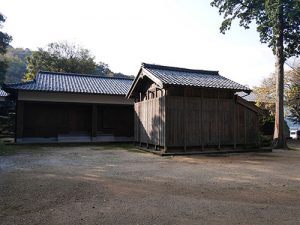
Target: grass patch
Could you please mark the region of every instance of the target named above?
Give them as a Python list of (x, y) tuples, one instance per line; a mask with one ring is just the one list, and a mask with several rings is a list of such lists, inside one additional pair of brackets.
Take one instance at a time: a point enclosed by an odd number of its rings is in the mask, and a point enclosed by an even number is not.
[(33, 150), (39, 149), (39, 146), (23, 145), (17, 145), (10, 143), (5, 143), (4, 139), (0, 139), (0, 156), (13, 155), (25, 150), (31, 152)]
[(12, 155), (17, 153), (19, 150), (20, 149), (16, 146), (10, 145), (8, 145), (2, 142), (0, 142), (0, 156), (8, 155)]

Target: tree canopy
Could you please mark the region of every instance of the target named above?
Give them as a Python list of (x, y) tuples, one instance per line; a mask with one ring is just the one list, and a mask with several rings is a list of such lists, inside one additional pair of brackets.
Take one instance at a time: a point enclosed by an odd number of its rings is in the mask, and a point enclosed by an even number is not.
[(56, 72), (77, 73), (82, 74), (91, 74), (103, 76), (120, 77), (129, 77), (121, 73), (116, 73), (112, 72), (107, 64), (102, 62), (96, 63), (95, 58), (88, 49), (83, 48), (74, 44), (71, 44), (67, 42), (57, 42), (48, 44), (46, 48), (40, 48), (36, 51), (32, 52), (31, 56), (28, 57), (27, 72), (24, 77), (25, 80), (32, 80), (35, 76), (39, 70), (49, 71)]
[[(293, 117), (293, 120), (296, 120), (300, 122), (300, 104), (299, 100), (300, 86), (300, 65), (291, 70), (285, 72), (284, 89), (284, 99), (286, 111), (286, 117)], [(259, 86), (254, 87), (254, 91), (256, 95), (256, 101), (258, 106), (269, 110), (270, 114), (274, 116), (275, 112), (276, 94), (276, 76), (274, 72), (267, 77), (263, 79)]]
[(59, 72), (79, 73), (84, 74), (91, 74), (95, 70), (96, 64), (94, 61), (94, 58), (91, 54), (89, 50), (80, 47), (66, 42), (60, 42), (56, 43), (49, 43), (46, 49), (40, 48), (32, 54), (29, 58), (28, 56), (27, 72), (24, 79), (29, 80), (33, 79), (37, 72), (40, 70)]
[(6, 83), (19, 82), (23, 79), (24, 74), (26, 73), (27, 59), (32, 53), (30, 49), (26, 48), (27, 49), (19, 48), (14, 48), (10, 46), (9, 46), (6, 53), (4, 57), (8, 65), (6, 70), (5, 81)]
[(4, 23), (6, 19), (3, 14), (0, 13), (0, 49), (0, 83), (4, 82), (5, 78), (5, 75), (7, 67), (7, 62), (4, 57), (3, 55), (6, 53), (6, 50), (10, 43), (12, 39), (12, 37), (8, 35), (8, 34), (1, 31)]
[[(239, 20), (239, 25), (246, 29), (250, 28), (251, 23), (255, 22), (256, 24), (257, 30), (260, 36), (260, 40), (262, 43), (266, 43), (272, 48), (274, 55), (276, 52), (276, 39), (281, 31), (282, 29), (283, 33), (284, 53), (285, 59), (300, 54), (300, 1), (296, 0), (215, 0), (211, 2), (211, 6), (219, 8), (219, 13), (224, 15), (224, 20), (221, 25), (220, 30), (221, 33), (225, 34), (225, 32), (231, 28), (232, 23), (235, 19)], [(282, 28), (280, 28), (279, 26), (278, 19), (282, 19)]]
[(288, 86), (286, 93), (286, 100), (289, 112), (288, 118), (289, 117), (293, 122), (298, 123), (300, 123), (300, 64), (298, 67), (288, 72), (288, 76), (287, 77), (289, 78), (286, 85)]
[(223, 33), (230, 29), (233, 21), (238, 20), (240, 26), (249, 29), (251, 24), (255, 23), (262, 43), (266, 43), (272, 49), (275, 56), (276, 92), (275, 117), (274, 142), (274, 147), (279, 148), (285, 148), (286, 146), (284, 130), (284, 99), (283, 95), (284, 87), (284, 64), (287, 58), (294, 56), (298, 56), (300, 53), (300, 0), (212, 0), (211, 5), (218, 8), (220, 14), (223, 14), (224, 19), (219, 30)]

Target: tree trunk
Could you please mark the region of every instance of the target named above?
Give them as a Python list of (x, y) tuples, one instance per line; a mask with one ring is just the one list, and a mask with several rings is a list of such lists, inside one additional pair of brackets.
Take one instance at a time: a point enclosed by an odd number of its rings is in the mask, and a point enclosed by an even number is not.
[(279, 4), (278, 7), (278, 21), (277, 26), (275, 30), (277, 34), (276, 43), (276, 61), (275, 65), (276, 81), (276, 103), (275, 118), (274, 141), (274, 148), (286, 148), (286, 140), (284, 132), (285, 128), (284, 121), (284, 66), (285, 58), (283, 48), (284, 50), (283, 41), (283, 21), (282, 4)]

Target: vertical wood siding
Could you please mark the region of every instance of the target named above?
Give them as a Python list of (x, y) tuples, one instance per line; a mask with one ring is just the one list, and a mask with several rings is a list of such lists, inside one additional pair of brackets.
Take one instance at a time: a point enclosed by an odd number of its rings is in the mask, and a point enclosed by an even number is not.
[(187, 147), (207, 147), (211, 146), (218, 147), (242, 145), (258, 145), (258, 115), (251, 110), (235, 102), (234, 98), (222, 98), (200, 97), (167, 96), (151, 99), (135, 103), (135, 141), (156, 146), (175, 147), (182, 147), (182, 150), (186, 150)]
[(157, 98), (151, 99), (140, 102), (135, 103), (134, 109), (135, 115), (134, 121), (135, 123), (134, 127), (135, 131), (135, 141), (137, 142), (149, 144), (157, 146), (164, 146), (165, 138), (165, 100), (165, 96)]

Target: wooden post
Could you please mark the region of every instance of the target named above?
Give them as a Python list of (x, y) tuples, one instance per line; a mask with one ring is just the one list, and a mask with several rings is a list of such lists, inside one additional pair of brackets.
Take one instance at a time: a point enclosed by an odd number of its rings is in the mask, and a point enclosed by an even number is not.
[(220, 93), (218, 92), (220, 92), (218, 88), (217, 93), (217, 119), (218, 135), (218, 147), (219, 151), (221, 147), (220, 141), (221, 143), (220, 130), (220, 95), (219, 97)]
[(203, 113), (203, 102), (204, 98), (203, 97), (203, 89), (201, 89), (201, 149), (203, 152), (204, 148), (204, 133), (203, 131), (204, 127), (203, 120), (204, 116)]
[(167, 96), (168, 98), (167, 93), (167, 89), (164, 89), (165, 102), (164, 103), (164, 115), (165, 119), (164, 130), (164, 150), (166, 153), (168, 148), (167, 146), (168, 142), (167, 137), (167, 113), (168, 109)]
[(260, 137), (260, 133), (259, 120), (259, 116), (257, 113), (256, 115), (257, 119), (256, 117), (257, 125), (257, 147), (260, 148), (261, 146)]
[(236, 98), (234, 94), (233, 96), (233, 126), (234, 142), (234, 149), (236, 149), (236, 123), (237, 125), (236, 120), (236, 105), (235, 98)]
[(22, 101), (18, 101), (17, 99), (17, 107), (16, 124), (16, 129), (15, 140), (16, 142), (18, 138), (22, 138), (23, 136), (23, 129), (24, 113), (24, 102)]
[(146, 108), (146, 146), (147, 150), (149, 147), (149, 137), (150, 139), (149, 134), (149, 119), (148, 121), (149, 117), (148, 119), (149, 115), (148, 116), (149, 108), (149, 102), (150, 104), (149, 97), (149, 91), (147, 91), (146, 94), (146, 98), (147, 98), (145, 102)]
[(244, 108), (244, 146), (246, 149), (247, 141), (246, 139), (247, 135), (247, 121), (246, 114), (247, 114), (246, 111), (247, 113), (245, 106)]
[(186, 108), (187, 107), (186, 100), (186, 88), (184, 88), (183, 99), (183, 115), (184, 119), (183, 117), (184, 128), (183, 126), (184, 130), (184, 152), (186, 152), (187, 148), (187, 126), (186, 122), (187, 124), (187, 120), (186, 115), (187, 117)]
[(91, 131), (91, 135), (92, 137), (96, 137), (97, 135), (97, 130), (98, 120), (97, 122), (98, 116), (98, 111), (97, 106), (98, 105), (94, 104), (92, 106), (92, 121), (91, 119), (92, 124), (91, 127), (92, 127)]

